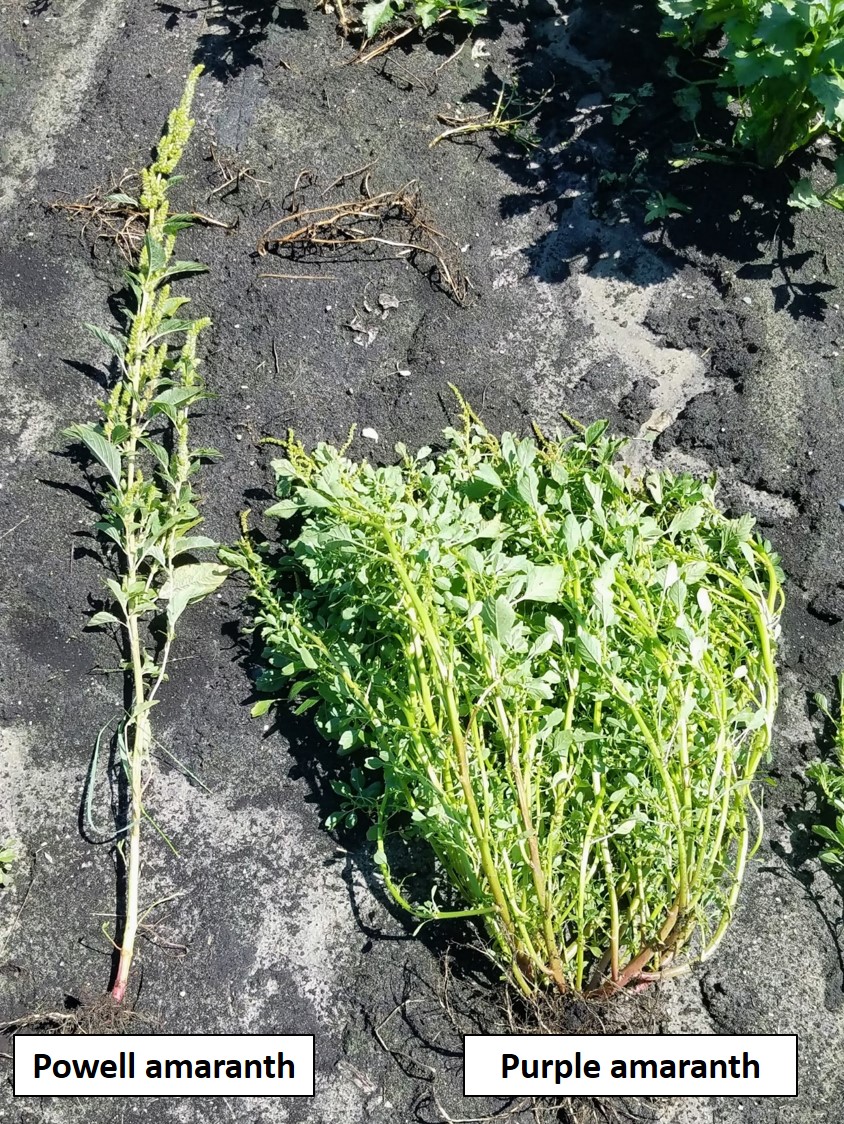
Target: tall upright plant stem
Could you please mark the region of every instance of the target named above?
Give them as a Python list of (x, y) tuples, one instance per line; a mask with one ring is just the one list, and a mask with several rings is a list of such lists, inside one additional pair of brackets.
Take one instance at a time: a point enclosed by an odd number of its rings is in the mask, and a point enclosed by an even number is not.
[[(207, 397), (198, 375), (197, 336), (210, 321), (183, 319), (177, 314), (189, 298), (171, 295), (170, 279), (206, 269), (196, 262), (174, 260), (176, 234), (191, 223), (190, 216), (170, 213), (168, 194), (172, 178), (194, 126), (189, 114), (200, 67), (190, 74), (179, 106), (171, 113), (154, 162), (140, 174), (142, 193), (132, 203), (147, 225), (136, 268), (125, 276), (132, 300), (127, 311), (124, 336), (87, 325), (117, 357), (118, 376), (102, 409), (102, 423), (71, 426), (64, 434), (84, 444), (107, 473), (97, 528), (118, 549), (112, 560), (114, 576), (106, 581), (114, 602), (109, 610), (95, 614), (89, 625), (117, 627), (124, 635), (130, 704), (119, 726), (118, 748), (127, 794), (125, 836), (119, 844), (125, 882), (125, 909), (119, 936), (119, 960), (111, 995), (116, 1003), (126, 996), (141, 917), (141, 827), (152, 737), (150, 714), (167, 670), (177, 620), (188, 604), (203, 598), (223, 581), (228, 570), (219, 564), (184, 561), (184, 557), (217, 545), (207, 538), (187, 534), (201, 522), (190, 482), (205, 458), (217, 455), (214, 450), (188, 448), (188, 414), (190, 406)], [(147, 627), (152, 617), (163, 623), (164, 643), (157, 643)]]

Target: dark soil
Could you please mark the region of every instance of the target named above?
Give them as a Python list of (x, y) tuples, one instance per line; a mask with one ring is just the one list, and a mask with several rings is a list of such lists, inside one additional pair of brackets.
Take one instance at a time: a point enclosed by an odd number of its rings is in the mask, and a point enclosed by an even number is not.
[[(658, 992), (659, 1024), (667, 1032), (799, 1034), (800, 1098), (660, 1103), (660, 1121), (829, 1124), (844, 1097), (844, 960), (840, 949), (841, 893), (817, 860), (805, 767), (823, 745), (808, 699), (831, 684), (844, 660), (844, 458), (842, 454), (844, 217), (828, 210), (795, 215), (784, 204), (797, 168), (762, 177), (747, 170), (700, 164), (669, 178), (664, 157), (689, 128), (674, 112), (650, 3), (498, 4), (457, 57), (461, 28), (405, 44), (364, 68), (336, 34), (334, 19), (305, 0), (188, 6), (123, 0), (0, 0), (0, 773), (0, 831), (24, 842), (14, 890), (0, 891), (0, 1019), (72, 1008), (107, 989), (113, 956), (100, 927), (115, 907), (115, 855), (88, 842), (80, 817), (81, 790), (95, 735), (121, 705), (109, 636), (84, 630), (85, 613), (101, 590), (87, 479), (59, 436), (62, 426), (94, 416), (104, 357), (82, 322), (107, 323), (123, 265), (117, 249), (48, 204), (78, 198), (143, 165), (192, 63), (205, 62), (179, 204), (234, 225), (190, 231), (182, 253), (210, 263), (210, 273), (185, 284), (198, 311), (214, 317), (204, 345), (205, 377), (217, 396), (194, 422), (198, 442), (220, 448), (225, 459), (202, 473), (207, 534), (234, 539), (239, 510), (264, 504), (269, 455), (257, 439), (294, 427), (302, 441), (344, 440), (352, 424), (377, 431), (378, 443), (358, 436), (354, 452), (389, 459), (394, 441), (435, 445), (454, 412), (452, 381), (494, 429), (606, 417), (631, 439), (631, 459), (719, 475), (725, 507), (753, 512), (782, 555), (789, 578), (781, 652), (783, 698), (765, 800), (767, 831), (724, 946), (709, 964)], [(120, 1122), (408, 1122), (483, 1117), (509, 1106), (461, 1097), (461, 1029), (499, 1025), (498, 992), (482, 961), (457, 947), (444, 992), (443, 950), (471, 939), (463, 927), (428, 927), (420, 937), (387, 906), (363, 839), (326, 833), (328, 753), (305, 722), (284, 718), (272, 730), (249, 718), (251, 659), (238, 635), (241, 591), (235, 582), (184, 617), (170, 684), (156, 715), (159, 738), (211, 791), (198, 787), (162, 755), (148, 802), (181, 857), (147, 833), (145, 900), (177, 895), (151, 916), (135, 978), (135, 1009), (160, 1032), (295, 1032), (316, 1034), (318, 1097), (312, 1101), (121, 1101)], [(452, 299), (426, 261), (359, 254), (315, 261), (254, 254), (302, 170), (311, 170), (314, 198), (345, 173), (371, 163), (374, 192), (418, 182), (423, 201), (473, 285), (465, 307)], [(430, 147), (440, 110), (491, 108), (504, 78), (518, 72), (525, 97), (552, 87), (536, 122), (543, 146), (531, 155), (490, 136)], [(110, 1101), (15, 1102), (7, 1075), (0, 1078), (0, 1120), (96, 1124), (116, 1117)], [(645, 226), (646, 195), (669, 189), (693, 208), (688, 216)], [(612, 96), (653, 81), (657, 92), (619, 128), (611, 123)], [(318, 281), (260, 278), (267, 272), (322, 275)], [(374, 310), (382, 292), (401, 302), (384, 317)], [(103, 778), (98, 818), (109, 819)], [(363, 173), (343, 185), (354, 198)]]

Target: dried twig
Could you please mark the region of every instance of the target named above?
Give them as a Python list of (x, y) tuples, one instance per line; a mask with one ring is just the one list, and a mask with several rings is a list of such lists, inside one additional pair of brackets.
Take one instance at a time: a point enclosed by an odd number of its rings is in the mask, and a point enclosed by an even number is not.
[(354, 30), (354, 20), (349, 17), (345, 7), (344, 0), (319, 0), (319, 4), (323, 11), (328, 12), (333, 9), (337, 16), (337, 24), (341, 35), (345, 38)]
[(335, 181), (337, 185), (354, 175), (366, 172), (359, 198), (300, 210), (296, 198), (296, 192), (302, 177), (298, 177), (291, 198), (291, 212), (275, 222), (263, 232), (256, 247), (259, 255), (288, 253), (300, 258), (329, 249), (334, 250), (363, 245), (393, 249), (398, 257), (410, 257), (412, 262), (420, 255), (433, 261), (439, 284), (460, 304), (464, 304), (470, 284), (457, 263), (457, 246), (451, 239), (436, 228), (422, 206), (418, 185), (413, 180), (398, 190), (371, 194), (368, 165)]
[[(49, 204), (49, 210), (66, 212), (73, 218), (81, 219), (83, 223), (80, 234), (83, 239), (90, 227), (94, 230), (93, 245), (102, 239), (116, 244), (122, 256), (129, 262), (135, 261), (146, 232), (145, 215), (134, 193), (138, 190), (138, 174), (133, 172), (124, 172), (105, 193), (99, 186), (81, 200), (55, 200)], [(199, 212), (192, 212), (187, 215), (192, 221), (229, 230), (235, 226)]]
[(212, 143), (209, 147), (209, 157), (214, 164), (221, 178), (221, 183), (208, 194), (207, 199), (210, 200), (214, 195), (223, 194), (227, 195), (238, 191), (242, 182), (251, 182), (257, 188), (259, 195), (263, 198), (262, 187), (268, 185), (269, 181), (257, 178), (253, 175), (249, 166), (235, 163), (226, 158), (221, 157), (217, 145)]
[(443, 140), (485, 131), (494, 132), (502, 136), (508, 136), (528, 149), (538, 147), (539, 139), (531, 128), (529, 122), (550, 92), (546, 91), (535, 103), (525, 103), (519, 98), (515, 81), (509, 85), (505, 82), (502, 87), (493, 110), (468, 116), (441, 113), (437, 115), (440, 122), (449, 126), (429, 143), (429, 148), (433, 148)]

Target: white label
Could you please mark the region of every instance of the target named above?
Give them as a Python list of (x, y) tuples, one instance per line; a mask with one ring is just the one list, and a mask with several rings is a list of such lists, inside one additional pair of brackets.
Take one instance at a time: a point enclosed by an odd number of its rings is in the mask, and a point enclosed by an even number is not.
[(464, 1095), (482, 1096), (621, 1095), (676, 1096), (797, 1096), (797, 1035), (634, 1035), (562, 1036), (496, 1035), (490, 1036), (465, 1036)]
[(95, 1035), (75, 1037), (19, 1034), (14, 1037), (14, 1096), (314, 1096), (314, 1038), (307, 1035)]

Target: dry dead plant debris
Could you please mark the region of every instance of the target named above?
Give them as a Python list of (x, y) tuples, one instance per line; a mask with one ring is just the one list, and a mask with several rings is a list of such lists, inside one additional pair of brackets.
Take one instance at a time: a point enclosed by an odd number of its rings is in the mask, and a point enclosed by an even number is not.
[(268, 186), (269, 181), (255, 177), (249, 165), (241, 164), (227, 155), (221, 153), (219, 147), (212, 143), (209, 147), (209, 156), (220, 178), (220, 183), (208, 193), (207, 201), (218, 194), (223, 200), (229, 195), (237, 193), (244, 182), (254, 185), (260, 197), (264, 199), (263, 187)]
[(336, 15), (338, 32), (343, 39), (356, 41), (357, 53), (349, 62), (353, 64), (364, 64), (389, 52), (397, 44), (415, 33), (423, 38), (446, 22), (463, 21), (473, 29), (486, 13), (486, 8), (472, 0), (461, 3), (450, 3), (446, 0), (417, 0), (412, 4), (405, 4), (403, 0), (383, 0), (379, 3), (367, 3), (361, 11), (356, 10), (351, 0), (316, 0), (322, 12)]
[(539, 139), (530, 122), (550, 92), (546, 91), (536, 101), (526, 102), (521, 99), (515, 82), (503, 83), (493, 110), (467, 116), (459, 110), (454, 114), (440, 113), (436, 116), (441, 123), (449, 126), (429, 143), (429, 148), (433, 148), (442, 141), (483, 132), (492, 132), (502, 137), (508, 137), (529, 151), (539, 146)]
[[(340, 252), (356, 247), (366, 247), (373, 251), (384, 250), (389, 257), (406, 258), (461, 305), (466, 301), (470, 283), (458, 263), (459, 248), (451, 238), (438, 229), (423, 205), (418, 183), (412, 180), (397, 190), (373, 193), (369, 166), (341, 175), (323, 194), (322, 198), (358, 174), (363, 174), (357, 197), (314, 207), (299, 207), (299, 190), (315, 189), (316, 177), (310, 170), (300, 173), (289, 196), (288, 213), (265, 229), (258, 242), (257, 251), (261, 257), (269, 254), (286, 255), (292, 260), (312, 262), (319, 260), (326, 251)], [(432, 267), (426, 270), (421, 267), (426, 260)]]
[[(54, 200), (47, 206), (50, 211), (61, 211), (82, 222), (80, 237), (84, 240), (86, 234), (92, 231), (92, 250), (101, 239), (115, 244), (123, 258), (130, 263), (136, 260), (146, 233), (145, 218), (136, 196), (140, 188), (139, 175), (135, 172), (125, 170), (107, 191), (98, 186), (82, 199)], [(185, 216), (195, 222), (228, 230), (234, 229), (234, 225), (198, 212), (192, 212)]]

